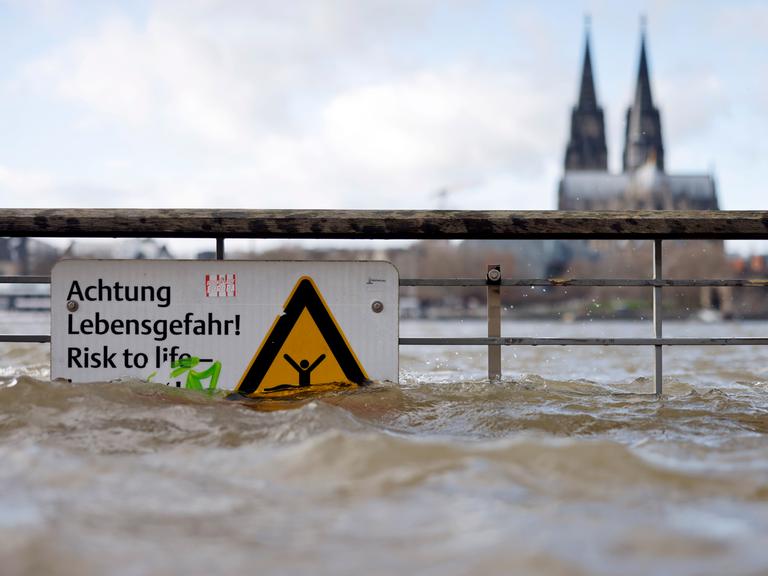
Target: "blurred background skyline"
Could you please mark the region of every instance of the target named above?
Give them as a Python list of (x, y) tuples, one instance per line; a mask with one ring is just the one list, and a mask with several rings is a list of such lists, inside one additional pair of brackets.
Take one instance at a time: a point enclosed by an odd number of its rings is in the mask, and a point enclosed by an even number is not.
[(513, 2), (444, 0), (326, 1), (297, 0), (286, 6), (277, 2), (0, 0), (0, 126), (0, 189), (5, 207), (90, 207), (555, 209), (572, 107), (576, 102), (583, 53), (585, 14), (591, 17), (592, 60), (598, 99), (605, 111), (610, 171), (620, 171), (624, 118), (636, 80), (642, 15), (647, 19), (647, 46), (654, 99), (661, 112), (668, 172), (714, 173), (722, 209), (764, 209), (768, 121), (768, 3), (756, 1)]

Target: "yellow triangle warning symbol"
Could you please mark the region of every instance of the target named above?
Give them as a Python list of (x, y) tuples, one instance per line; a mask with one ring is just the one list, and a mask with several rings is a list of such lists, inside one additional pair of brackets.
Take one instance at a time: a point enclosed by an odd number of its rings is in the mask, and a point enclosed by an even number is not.
[(245, 371), (236, 389), (239, 393), (252, 396), (302, 389), (311, 386), (330, 384), (360, 384), (367, 381), (368, 377), (311, 277), (303, 276), (296, 284), (283, 307), (283, 313), (278, 316)]

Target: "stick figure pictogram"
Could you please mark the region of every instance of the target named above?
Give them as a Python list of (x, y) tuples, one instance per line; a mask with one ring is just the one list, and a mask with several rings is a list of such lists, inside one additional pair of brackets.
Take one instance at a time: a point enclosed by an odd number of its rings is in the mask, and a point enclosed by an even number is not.
[(296, 361), (287, 354), (283, 354), (283, 358), (299, 373), (299, 387), (305, 387), (310, 385), (311, 372), (326, 358), (326, 354), (322, 354), (310, 365), (307, 359), (302, 359), (297, 365)]

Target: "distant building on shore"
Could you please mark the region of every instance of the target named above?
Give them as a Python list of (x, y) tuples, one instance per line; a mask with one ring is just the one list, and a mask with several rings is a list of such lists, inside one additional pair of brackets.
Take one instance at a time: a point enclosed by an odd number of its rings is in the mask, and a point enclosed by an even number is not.
[(5, 275), (47, 274), (59, 256), (59, 251), (53, 246), (40, 240), (32, 238), (0, 238), (0, 274)]
[(120, 241), (72, 241), (63, 254), (63, 259), (155, 259), (174, 259), (166, 244), (152, 238), (131, 238)]
[(622, 173), (609, 173), (603, 109), (598, 103), (592, 69), (589, 30), (587, 30), (578, 102), (572, 111), (570, 135), (565, 154), (565, 173), (559, 184), (558, 209), (563, 210), (718, 210), (719, 206), (714, 178), (707, 174), (669, 174), (665, 171), (664, 150), (660, 114), (653, 101), (646, 48), (645, 31), (642, 32), (639, 67), (633, 102), (627, 110), (626, 117)]

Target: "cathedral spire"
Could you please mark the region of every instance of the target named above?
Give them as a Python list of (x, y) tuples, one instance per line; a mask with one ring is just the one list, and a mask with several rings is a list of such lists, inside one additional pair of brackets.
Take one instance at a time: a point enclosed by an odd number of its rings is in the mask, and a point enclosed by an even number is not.
[(653, 108), (653, 102), (652, 98), (646, 52), (646, 44), (645, 31), (641, 36), (641, 48), (637, 82), (635, 94), (635, 103), (642, 109), (649, 109)]
[(585, 25), (585, 47), (578, 104), (577, 107), (582, 110), (594, 110), (597, 106), (597, 102), (592, 70), (590, 47), (590, 26), (588, 16)]
[(650, 162), (654, 163), (659, 170), (664, 171), (664, 153), (659, 111), (653, 104), (647, 58), (645, 24), (643, 19), (641, 34), (641, 41), (640, 58), (637, 81), (632, 106), (627, 110), (625, 144), (623, 162), (625, 171), (632, 171)]
[(572, 111), (570, 137), (566, 151), (565, 170), (607, 170), (607, 151), (605, 137), (603, 110), (598, 106), (592, 70), (590, 43), (590, 24), (588, 16), (585, 23), (585, 46), (578, 102)]

